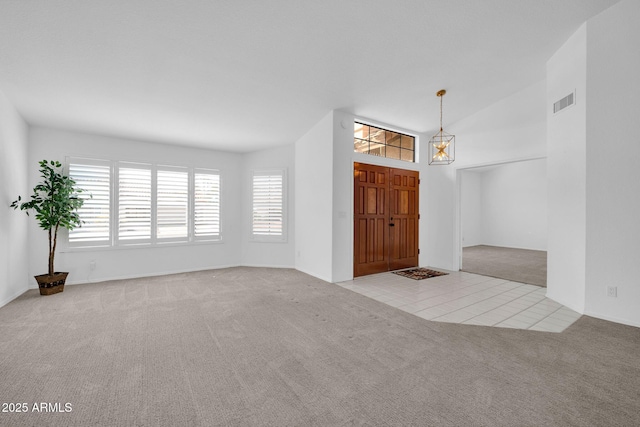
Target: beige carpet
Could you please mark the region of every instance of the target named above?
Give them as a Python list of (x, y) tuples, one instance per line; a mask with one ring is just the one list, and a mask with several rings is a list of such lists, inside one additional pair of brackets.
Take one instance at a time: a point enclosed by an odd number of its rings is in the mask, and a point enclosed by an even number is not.
[(0, 413), (1, 426), (337, 426), (356, 425), (407, 426), (640, 426), (640, 329), (585, 317), (560, 334), (430, 322), (295, 270), (235, 268), (144, 279), (71, 286), (61, 294), (41, 298), (34, 289), (0, 309), (0, 388), (3, 402), (48, 403), (72, 404), (71, 413)]
[(479, 245), (463, 248), (462, 271), (514, 281), (546, 287), (547, 279), (547, 251), (541, 251), (483, 245)]

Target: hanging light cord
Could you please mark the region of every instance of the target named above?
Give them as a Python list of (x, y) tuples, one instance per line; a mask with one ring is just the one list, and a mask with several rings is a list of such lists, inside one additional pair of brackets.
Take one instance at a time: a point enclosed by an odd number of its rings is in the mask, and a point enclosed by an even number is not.
[(446, 90), (444, 89), (440, 89), (436, 94), (440, 99), (440, 132), (444, 131), (443, 130), (442, 120), (443, 114), (443, 97), (446, 93)]
[(440, 95), (440, 130), (442, 133), (443, 129), (442, 121), (443, 113), (443, 107), (442, 109), (443, 101), (443, 95)]

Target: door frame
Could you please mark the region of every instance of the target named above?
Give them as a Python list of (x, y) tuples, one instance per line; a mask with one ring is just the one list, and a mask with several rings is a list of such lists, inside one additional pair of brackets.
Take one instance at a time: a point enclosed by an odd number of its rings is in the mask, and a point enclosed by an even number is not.
[(455, 189), (456, 193), (455, 198), (455, 217), (453, 255), (453, 267), (454, 271), (459, 271), (462, 266), (462, 251), (463, 247), (462, 238), (462, 172), (485, 167), (496, 166), (534, 160), (547, 159), (547, 156), (534, 156), (532, 157), (527, 157), (501, 161), (497, 162), (492, 162), (470, 165), (459, 168), (455, 168)]
[[(359, 277), (374, 273), (367, 273), (356, 275), (356, 258), (359, 252), (358, 242), (356, 239), (356, 230), (358, 226), (356, 223), (356, 204), (357, 206), (356, 182), (357, 170), (356, 165), (360, 164), (369, 167), (387, 170), (387, 187), (385, 221), (388, 223), (386, 229), (386, 260), (387, 266), (386, 270), (377, 273), (392, 271), (394, 262), (392, 254), (393, 249), (391, 243), (394, 239), (392, 235), (391, 223), (393, 214), (391, 206), (391, 201), (395, 199), (399, 195), (392, 195), (393, 183), (392, 178), (394, 170), (399, 171), (408, 172), (409, 178), (405, 175), (403, 180), (404, 184), (399, 185), (407, 188), (407, 182), (410, 183), (412, 179), (418, 179), (415, 183), (415, 193), (416, 197), (415, 204), (415, 230), (413, 234), (413, 243), (412, 247), (415, 251), (415, 265), (409, 265), (401, 267), (400, 269), (405, 268), (416, 267), (420, 265), (420, 220), (421, 216), (420, 201), (420, 168), (415, 168), (397, 167), (396, 165), (376, 164), (363, 161), (358, 161), (354, 160), (352, 163), (352, 175), (353, 179), (350, 186), (352, 215), (351, 226), (352, 230), (351, 234), (352, 238), (351, 246), (352, 254), (352, 277)], [(407, 199), (407, 209), (410, 209), (411, 204), (410, 199)], [(405, 245), (405, 251), (408, 247), (410, 239), (408, 239)], [(412, 184), (408, 184), (409, 191)]]

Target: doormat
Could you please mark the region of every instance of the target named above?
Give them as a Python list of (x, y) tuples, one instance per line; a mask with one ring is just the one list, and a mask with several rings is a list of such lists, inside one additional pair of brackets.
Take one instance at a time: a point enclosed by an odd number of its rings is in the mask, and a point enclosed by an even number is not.
[(446, 275), (449, 273), (441, 272), (425, 268), (415, 268), (413, 269), (399, 271), (395, 271), (392, 273), (402, 276), (410, 278), (415, 280), (419, 280)]

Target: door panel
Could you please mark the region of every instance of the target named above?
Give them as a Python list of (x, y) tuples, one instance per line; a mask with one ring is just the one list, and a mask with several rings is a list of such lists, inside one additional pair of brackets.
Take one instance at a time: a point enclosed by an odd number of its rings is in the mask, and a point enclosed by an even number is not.
[(400, 169), (390, 169), (390, 174), (392, 185), (391, 189), (390, 212), (389, 223), (394, 225), (390, 227), (390, 250), (389, 269), (392, 270), (413, 267), (418, 265), (418, 249), (419, 187), (419, 172)]
[(418, 219), (418, 172), (409, 171), (365, 164), (354, 163), (354, 277), (383, 272), (400, 268), (417, 266)]
[(365, 168), (356, 168), (354, 176), (354, 209), (355, 215), (354, 240), (354, 276), (358, 276), (388, 271), (388, 223), (387, 219), (388, 207), (388, 168), (372, 166)]

